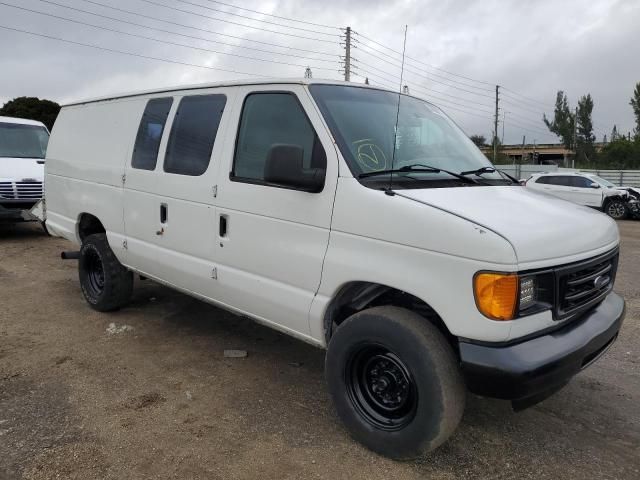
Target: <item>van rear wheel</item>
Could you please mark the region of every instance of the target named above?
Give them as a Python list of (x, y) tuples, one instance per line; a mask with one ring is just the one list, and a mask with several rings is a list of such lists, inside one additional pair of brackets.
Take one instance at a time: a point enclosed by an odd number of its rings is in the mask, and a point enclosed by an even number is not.
[(458, 426), (464, 410), (466, 390), (454, 353), (447, 341), (437, 328), (422, 317), (408, 310), (390, 306), (371, 308), (353, 315), (342, 323), (330, 340), (325, 362), (326, 379), (338, 414), (352, 436), (371, 450), (394, 459), (410, 459), (434, 449), (446, 441)]
[(97, 311), (106, 312), (116, 310), (127, 304), (131, 296), (133, 288), (133, 274), (119, 262), (109, 245), (105, 234), (95, 234), (85, 237), (80, 252), (80, 256), (78, 264), (80, 285), (84, 296), (89, 305)]

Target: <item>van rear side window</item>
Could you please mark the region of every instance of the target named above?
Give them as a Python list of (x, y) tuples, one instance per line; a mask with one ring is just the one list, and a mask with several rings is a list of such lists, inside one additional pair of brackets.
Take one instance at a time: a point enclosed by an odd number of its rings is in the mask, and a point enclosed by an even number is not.
[(147, 104), (139, 126), (132, 157), (132, 167), (137, 169), (154, 170), (156, 165), (159, 147), (163, 132), (170, 109), (173, 102), (173, 98), (158, 98), (149, 100)]
[(168, 142), (164, 164), (164, 171), (168, 173), (195, 176), (201, 175), (207, 170), (216, 136), (226, 102), (226, 96), (218, 94), (210, 95), (195, 95), (182, 98), (175, 117)]

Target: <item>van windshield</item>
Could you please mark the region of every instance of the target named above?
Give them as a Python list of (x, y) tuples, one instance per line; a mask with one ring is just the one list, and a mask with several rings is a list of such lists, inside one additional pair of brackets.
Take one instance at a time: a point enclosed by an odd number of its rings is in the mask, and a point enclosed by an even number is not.
[[(456, 173), (473, 171), (492, 166), (488, 160), (465, 134), (437, 107), (419, 99), (401, 94), (398, 111), (398, 94), (386, 91), (350, 86), (314, 84), (309, 87), (312, 95), (326, 120), (343, 156), (355, 177), (372, 172), (400, 169), (404, 167), (407, 171), (392, 174), (393, 188), (424, 188), (430, 186), (453, 186), (467, 184), (444, 172), (412, 170), (409, 166), (426, 165)], [(479, 175), (471, 174), (470, 177), (484, 184), (501, 185), (509, 183), (496, 172), (486, 171)], [(390, 174), (359, 177), (361, 182), (374, 188), (390, 182)]]
[(45, 128), (41, 126), (0, 122), (0, 158), (4, 157), (19, 158), (32, 158), (41, 159), (45, 158), (47, 146), (49, 138), (49, 134)]

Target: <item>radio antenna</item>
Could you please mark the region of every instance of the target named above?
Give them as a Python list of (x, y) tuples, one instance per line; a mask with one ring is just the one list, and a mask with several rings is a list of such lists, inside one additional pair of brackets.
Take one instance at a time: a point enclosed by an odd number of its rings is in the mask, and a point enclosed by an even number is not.
[(398, 130), (399, 114), (401, 97), (403, 82), (403, 78), (405, 59), (406, 42), (408, 25), (405, 25), (404, 39), (403, 46), (402, 56), (401, 73), (398, 94), (396, 117), (394, 132), (394, 138), (392, 154), (392, 161), (391, 166), (389, 186), (385, 193), (392, 195), (395, 193), (392, 190), (392, 183), (393, 171), (395, 160), (396, 149), (398, 138)]

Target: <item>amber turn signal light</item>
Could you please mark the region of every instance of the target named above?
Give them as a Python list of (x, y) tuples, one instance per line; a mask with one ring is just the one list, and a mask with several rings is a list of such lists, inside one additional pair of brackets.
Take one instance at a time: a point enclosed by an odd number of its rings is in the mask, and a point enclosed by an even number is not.
[(498, 273), (478, 273), (474, 278), (474, 293), (477, 306), (481, 313), (487, 317), (494, 320), (510, 320), (515, 317), (518, 295), (518, 276), (514, 274)]

